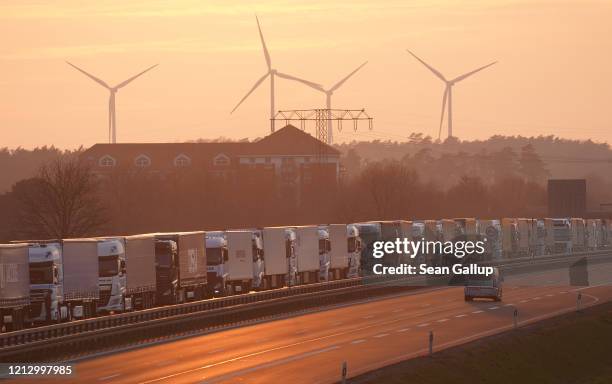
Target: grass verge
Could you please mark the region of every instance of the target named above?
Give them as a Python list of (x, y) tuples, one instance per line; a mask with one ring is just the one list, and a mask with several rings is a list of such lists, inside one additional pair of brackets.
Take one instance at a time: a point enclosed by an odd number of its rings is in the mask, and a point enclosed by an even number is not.
[(580, 313), (572, 313), (543, 321), (538, 323), (435, 353), (432, 358), (422, 357), (406, 361), (358, 376), (349, 380), (350, 384), (417, 384), (468, 383), (521, 384), (525, 383), (552, 384), (570, 383), (579, 384), (612, 384), (612, 303), (606, 303), (588, 309)]

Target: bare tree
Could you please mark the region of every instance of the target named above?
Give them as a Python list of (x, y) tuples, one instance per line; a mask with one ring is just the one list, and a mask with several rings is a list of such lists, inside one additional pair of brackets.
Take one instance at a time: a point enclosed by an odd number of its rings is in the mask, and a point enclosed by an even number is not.
[(17, 236), (32, 238), (38, 237), (51, 238), (60, 238), (80, 237), (95, 234), (106, 222), (105, 211), (99, 198), (98, 182), (88, 167), (75, 156), (66, 156), (55, 160), (41, 167), (37, 177), (21, 181), (14, 186), (12, 192), (19, 206), (17, 222), (15, 231)]

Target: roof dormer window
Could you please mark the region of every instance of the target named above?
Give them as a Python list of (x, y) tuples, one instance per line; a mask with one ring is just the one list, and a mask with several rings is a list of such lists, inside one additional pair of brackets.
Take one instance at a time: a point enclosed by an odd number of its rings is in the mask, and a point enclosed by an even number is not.
[(215, 156), (215, 158), (213, 160), (213, 164), (216, 166), (226, 166), (230, 165), (230, 158), (224, 154), (222, 153)]
[(109, 155), (104, 155), (104, 156), (100, 158), (98, 163), (100, 167), (113, 167), (116, 165), (116, 161), (114, 158)]
[(179, 154), (174, 160), (174, 166), (177, 167), (186, 167), (191, 165), (191, 159), (187, 156), (184, 154)]
[(151, 159), (147, 156), (143, 154), (135, 158), (134, 163), (136, 167), (142, 167), (140, 168), (149, 167), (151, 164)]

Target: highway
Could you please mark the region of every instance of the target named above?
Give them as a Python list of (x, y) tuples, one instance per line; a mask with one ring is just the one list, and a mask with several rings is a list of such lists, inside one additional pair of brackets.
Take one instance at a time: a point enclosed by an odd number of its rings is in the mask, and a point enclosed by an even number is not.
[(433, 288), (393, 297), (238, 328), (91, 358), (76, 363), (76, 375), (69, 379), (53, 380), (37, 379), (31, 382), (118, 383), (332, 383), (339, 380), (342, 361), (347, 361), (349, 377), (390, 364), (427, 353), (429, 332), (434, 332), (434, 350), (438, 350), (511, 329), (513, 325), (513, 313), (517, 308), (519, 325), (524, 325), (576, 309), (577, 297), (580, 292), (582, 308), (612, 299), (612, 263), (589, 266), (590, 287), (572, 287), (568, 285), (567, 268), (507, 277), (504, 287), (504, 297), (501, 303), (489, 301), (464, 302), (462, 288)]

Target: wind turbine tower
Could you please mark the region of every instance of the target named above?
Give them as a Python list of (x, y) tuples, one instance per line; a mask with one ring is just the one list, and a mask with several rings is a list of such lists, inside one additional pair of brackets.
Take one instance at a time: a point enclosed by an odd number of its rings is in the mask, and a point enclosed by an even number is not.
[(445, 89), (443, 97), (438, 139), (440, 139), (442, 126), (445, 112), (446, 105), (448, 104), (448, 113), (447, 117), (448, 129), (448, 137), (453, 137), (452, 124), (452, 88), (455, 84), (480, 71), (497, 63), (497, 61), (488, 64), (466, 73), (448, 81), (443, 74), (428, 64), (409, 50), (407, 50), (411, 55), (426, 67), (437, 77), (445, 83)]
[(264, 55), (268, 70), (260, 79), (256, 81), (252, 88), (248, 92), (237, 104), (230, 113), (233, 113), (266, 78), (270, 77), (270, 114), (271, 132), (275, 132), (275, 122), (274, 118), (276, 113), (275, 106), (275, 77), (278, 76), (278, 77), (303, 83), (308, 86), (315, 88), (321, 88), (321, 85), (314, 83), (280, 72), (272, 67), (271, 58), (265, 42), (258, 18), (256, 15), (256, 20)]
[(135, 75), (120, 83), (114, 86), (111, 86), (102, 80), (69, 62), (66, 63), (71, 66), (96, 82), (107, 89), (108, 89), (110, 94), (109, 99), (109, 142), (115, 144), (116, 142), (116, 123), (115, 100), (115, 96), (118, 90), (122, 88), (131, 82), (145, 73), (149, 71), (159, 64), (156, 64)]

